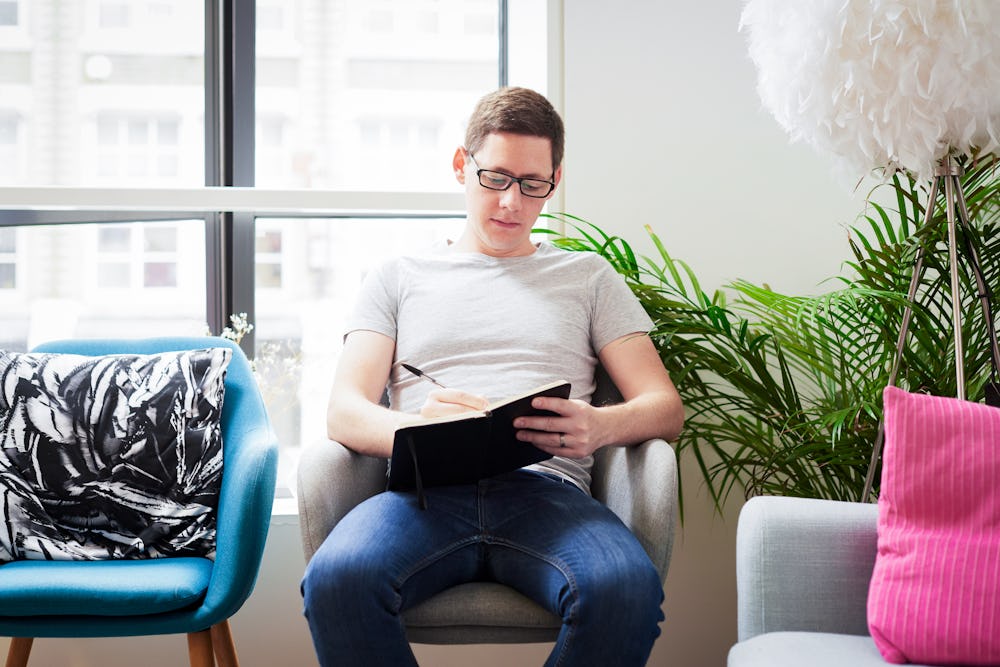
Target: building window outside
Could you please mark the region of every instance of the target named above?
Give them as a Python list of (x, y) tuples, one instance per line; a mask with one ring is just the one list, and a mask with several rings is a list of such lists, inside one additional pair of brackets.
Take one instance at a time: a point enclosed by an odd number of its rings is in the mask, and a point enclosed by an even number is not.
[(22, 177), (20, 142), (20, 117), (14, 112), (0, 110), (0, 183), (18, 183)]
[(17, 229), (13, 227), (0, 227), (0, 290), (13, 290), (18, 287), (17, 282), (16, 270), (17, 266)]
[(143, 183), (152, 180), (175, 182), (180, 174), (179, 118), (175, 116), (144, 115), (110, 112), (100, 112), (96, 121), (97, 151), (95, 155), (96, 171), (101, 181), (123, 183)]
[(19, 25), (19, 5), (18, 0), (0, 0), (0, 27), (13, 27)]
[(97, 289), (102, 290), (138, 290), (144, 288), (158, 289), (163, 288), (173, 289), (178, 287), (178, 233), (176, 228), (169, 225), (147, 224), (118, 224), (99, 227), (97, 242)]
[(124, 2), (115, 2), (105, 1), (98, 4), (98, 27), (104, 29), (124, 29), (130, 27), (130, 7), (128, 3)]
[(262, 221), (256, 225), (255, 234), (255, 284), (258, 289), (282, 289), (282, 230)]

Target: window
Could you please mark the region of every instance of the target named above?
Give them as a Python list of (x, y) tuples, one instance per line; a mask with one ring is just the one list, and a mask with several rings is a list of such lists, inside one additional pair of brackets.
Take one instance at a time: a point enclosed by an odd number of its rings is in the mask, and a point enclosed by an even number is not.
[(16, 271), (17, 249), (17, 229), (12, 227), (0, 227), (0, 290), (12, 290), (17, 288)]
[(263, 289), (280, 289), (282, 285), (282, 230), (263, 221), (259, 221), (255, 228), (256, 239), (255, 248), (255, 271), (256, 287)]
[(16, 183), (21, 181), (21, 152), (19, 148), (20, 144), (20, 120), (17, 114), (0, 110), (0, 183)]
[[(40, 0), (29, 5), (0, 1), (0, 17), (8, 6), (38, 9), (31, 12), (31, 30), (15, 39), (0, 38), (0, 100), (5, 108), (0, 110), (0, 177), (12, 168), (4, 153), (17, 150), (18, 183), (34, 186), (195, 187), (204, 186), (205, 139), (204, 122), (205, 108), (204, 5), (194, 0), (127, 1), (121, 0)], [(9, 110), (21, 119), (12, 131)], [(13, 131), (16, 141), (12, 150), (7, 138)], [(55, 38), (72, 31), (73, 39)]]
[(96, 171), (102, 181), (121, 183), (140, 183), (155, 179), (168, 182), (177, 180), (180, 174), (179, 117), (100, 112), (96, 118), (97, 150), (95, 155)]
[(129, 28), (131, 21), (131, 15), (129, 3), (123, 2), (114, 2), (106, 1), (99, 3), (98, 10), (98, 26), (103, 29), (113, 28), (114, 29), (120, 29)]
[[(0, 297), (4, 306), (0, 344), (22, 350), (47, 339), (71, 337), (193, 335), (221, 329), (230, 313), (248, 312), (255, 328), (247, 342), (282, 446), (279, 486), (294, 487), (294, 460), (299, 446), (325, 436), (325, 402), (339, 350), (342, 326), (366, 271), (389, 255), (459, 234), (462, 197), (449, 164), (475, 100), (500, 82), (500, 6), (545, 17), (547, 3), (519, 0), (256, 0), (255, 22), (218, 20), (218, 31), (205, 31), (206, 7), (219, 5), (239, 15), (248, 5), (241, 0), (44, 0), (45, 11), (26, 12), (27, 3), (0, 0), (0, 32), (4, 34), (0, 73), (0, 182), (34, 186), (67, 186), (123, 195), (172, 188), (202, 196), (205, 184), (256, 187), (275, 201), (265, 212), (243, 206), (219, 210), (122, 205), (99, 211), (88, 201), (58, 201), (51, 210), (1, 211), (0, 232)], [(517, 40), (534, 73), (545, 71), (544, 38)], [(299, 209), (303, 193), (351, 203), (330, 214)], [(75, 39), (52, 38), (73, 29)], [(515, 82), (543, 89), (536, 80)], [(192, 206), (182, 194), (176, 206)], [(57, 200), (65, 188), (51, 188)]]
[(131, 225), (108, 225), (99, 227), (97, 238), (97, 267), (96, 280), (98, 290), (129, 290), (140, 291), (144, 288), (178, 288), (179, 244), (178, 229), (172, 224), (135, 224)]
[[(11, 349), (26, 349), (46, 340), (79, 337), (132, 337), (174, 335), (202, 335), (206, 329), (205, 221), (201, 219), (61, 225), (43, 224), (0, 228), (0, 297), (3, 301), (2, 338)], [(4, 288), (14, 288), (16, 298), (5, 298)], [(11, 276), (15, 284), (6, 285)]]
[(9, 26), (17, 26), (19, 23), (19, 13), (18, 0), (0, 0), (0, 27)]
[[(285, 148), (277, 151), (271, 143), (257, 154), (257, 187), (304, 187), (356, 190), (451, 191), (455, 183), (449, 167), (451, 153), (462, 138), (465, 121), (476, 100), (498, 83), (498, 0), (373, 0), (369, 2), (303, 2), (298, 2), (296, 57), (289, 58), (288, 32), (260, 29), (257, 34), (257, 137), (269, 140), (280, 135)], [(275, 10), (272, 3), (257, 3), (271, 17)]]

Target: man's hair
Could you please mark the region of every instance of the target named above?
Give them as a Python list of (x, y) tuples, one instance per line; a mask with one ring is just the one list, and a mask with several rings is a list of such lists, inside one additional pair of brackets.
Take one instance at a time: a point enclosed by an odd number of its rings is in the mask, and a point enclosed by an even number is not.
[(518, 87), (504, 87), (486, 95), (479, 101), (469, 120), (466, 134), (465, 149), (474, 154), (482, 147), (488, 135), (495, 133), (507, 133), (548, 138), (551, 144), (553, 171), (561, 165), (564, 149), (564, 127), (562, 119), (552, 105), (544, 96), (530, 89)]

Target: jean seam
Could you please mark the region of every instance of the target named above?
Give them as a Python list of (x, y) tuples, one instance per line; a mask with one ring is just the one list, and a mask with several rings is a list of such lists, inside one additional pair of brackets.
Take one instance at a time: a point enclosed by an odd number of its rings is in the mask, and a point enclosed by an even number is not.
[(394, 587), (397, 592), (400, 591), (407, 581), (419, 572), (445, 556), (467, 546), (481, 542), (479, 535), (454, 542), (426, 556), (417, 562), (408, 570), (400, 575), (394, 583)]
[(579, 590), (572, 572), (564, 561), (560, 559), (553, 558), (517, 543), (503, 538), (487, 538), (487, 543), (507, 547), (524, 553), (556, 568), (563, 576), (569, 585), (573, 601), (570, 606), (567, 616), (561, 619), (566, 630), (566, 635), (560, 653), (555, 662), (556, 666), (563, 664), (563, 658), (566, 648), (572, 640), (575, 634), (575, 624), (572, 622), (575, 618), (576, 607), (579, 600)]

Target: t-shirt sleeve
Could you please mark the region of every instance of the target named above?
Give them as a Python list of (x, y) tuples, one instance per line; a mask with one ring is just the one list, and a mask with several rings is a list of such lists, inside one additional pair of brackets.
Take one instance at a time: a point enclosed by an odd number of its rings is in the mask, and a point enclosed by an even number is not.
[(594, 254), (595, 266), (591, 278), (592, 302), (594, 310), (591, 320), (591, 338), (596, 352), (600, 352), (606, 345), (625, 335), (638, 332), (647, 333), (653, 329), (653, 322), (621, 275), (617, 273), (607, 260)]
[(397, 336), (398, 291), (397, 268), (395, 263), (389, 262), (368, 273), (363, 282), (351, 314), (347, 321), (344, 333), (345, 338), (352, 331), (363, 330), (375, 331), (395, 340)]

